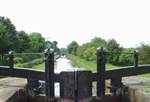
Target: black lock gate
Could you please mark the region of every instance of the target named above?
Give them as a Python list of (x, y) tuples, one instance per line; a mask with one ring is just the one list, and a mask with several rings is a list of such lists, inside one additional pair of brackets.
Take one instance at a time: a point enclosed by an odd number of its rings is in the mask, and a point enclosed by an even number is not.
[[(102, 48), (97, 50), (97, 72), (93, 73), (89, 71), (83, 71), (67, 72), (63, 72), (59, 74), (54, 73), (54, 52), (49, 49), (45, 51), (45, 71), (39, 71), (32, 69), (18, 68), (14, 68), (14, 61), (13, 52), (9, 53), (9, 66), (0, 66), (0, 75), (2, 76), (6, 76), (24, 78), (28, 79), (28, 92), (32, 91), (32, 89), (38, 88), (38, 81), (41, 80), (45, 81), (46, 87), (46, 96), (49, 102), (52, 102), (55, 97), (54, 91), (55, 91), (54, 83), (56, 82), (60, 83), (60, 99), (70, 99), (75, 101), (76, 102), (92, 97), (92, 82), (97, 82), (97, 97), (102, 98), (106, 97), (105, 90), (106, 87), (105, 82), (106, 79), (110, 79), (111, 84), (110, 88), (113, 96), (117, 96), (116, 92), (118, 88), (119, 89), (123, 86), (122, 81), (122, 77), (125, 77), (130, 76), (143, 74), (150, 73), (150, 65), (148, 64), (142, 65), (138, 65), (138, 54), (136, 51), (130, 54), (134, 54), (134, 66), (129, 66), (112, 70), (105, 70), (105, 65), (106, 61), (105, 60), (105, 56), (106, 52)], [(113, 101), (116, 102), (118, 101)]]
[(76, 71), (72, 72), (62, 72), (61, 74), (62, 78), (60, 82), (60, 97), (64, 99), (70, 99), (78, 101), (76, 100), (82, 100), (88, 98), (92, 96), (92, 83), (90, 78), (91, 72), (89, 71)]

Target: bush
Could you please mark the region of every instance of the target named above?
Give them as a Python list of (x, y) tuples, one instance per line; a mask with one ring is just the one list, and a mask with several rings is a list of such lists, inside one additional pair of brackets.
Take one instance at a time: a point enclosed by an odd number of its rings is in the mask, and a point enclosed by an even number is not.
[(36, 59), (22, 64), (21, 65), (20, 63), (15, 65), (18, 67), (31, 68), (36, 65), (43, 63), (44, 61), (41, 57), (40, 59)]
[(117, 62), (119, 62), (119, 58), (120, 54), (122, 51), (122, 47), (120, 47), (120, 46), (117, 42), (116, 40), (112, 39), (110, 39), (107, 43), (106, 50), (111, 53), (107, 56), (107, 59), (108, 63), (115, 65), (116, 65), (120, 64)]
[(134, 63), (134, 55), (132, 54), (126, 54), (129, 53), (133, 53), (135, 49), (131, 48), (124, 48), (120, 56), (119, 57), (119, 65), (123, 66), (121, 65), (126, 66), (133, 65)]
[(4, 66), (8, 66), (8, 55), (4, 55), (3, 58), (0, 56), (0, 65)]
[(139, 60), (140, 64), (150, 64), (150, 45), (148, 45), (142, 44), (139, 48), (139, 54), (140, 52)]
[(96, 50), (98, 46), (96, 44), (92, 43), (87, 43), (85, 44), (84, 44), (77, 49), (77, 56), (79, 56), (79, 57), (84, 59), (87, 60), (96, 60)]
[(76, 41), (72, 41), (67, 47), (68, 52), (69, 54), (73, 54), (76, 55), (77, 49), (79, 45), (78, 44)]
[(91, 61), (96, 60), (96, 49), (94, 47), (90, 47), (92, 48), (89, 48), (83, 52), (83, 55), (84, 59), (88, 60), (86, 61)]
[(23, 59), (20, 57), (15, 57), (14, 60), (15, 65), (16, 64), (21, 63), (23, 63)]
[(24, 54), (26, 55), (21, 54), (20, 55), (16, 55), (15, 54), (14, 59), (16, 62), (17, 64), (17, 62), (22, 63), (29, 62), (33, 60), (38, 59), (44, 56), (36, 54), (32, 55), (34, 54)]

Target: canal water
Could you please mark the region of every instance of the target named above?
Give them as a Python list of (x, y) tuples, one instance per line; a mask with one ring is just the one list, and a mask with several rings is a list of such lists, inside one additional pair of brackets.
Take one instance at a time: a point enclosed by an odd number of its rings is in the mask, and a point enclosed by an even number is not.
[[(55, 73), (60, 73), (64, 71), (66, 71), (64, 72), (70, 71), (85, 70), (85, 68), (81, 68), (80, 66), (80, 68), (71, 64), (73, 63), (68, 59), (65, 57), (64, 56), (60, 57), (60, 58), (56, 60), (55, 67)], [(60, 87), (59, 83), (55, 83), (55, 97), (59, 97), (60, 95)], [(96, 94), (96, 84), (94, 81), (92, 84), (92, 95), (95, 96)]]
[[(60, 58), (56, 60), (55, 67), (55, 73), (61, 73), (62, 71), (66, 71), (64, 72), (69, 71), (74, 71), (79, 70), (79, 68), (75, 67), (72, 65), (70, 60), (63, 56), (61, 57)], [(55, 97), (59, 97), (60, 95), (60, 90), (59, 83), (55, 83)], [(80, 70), (81, 70), (82, 69), (80, 69)]]

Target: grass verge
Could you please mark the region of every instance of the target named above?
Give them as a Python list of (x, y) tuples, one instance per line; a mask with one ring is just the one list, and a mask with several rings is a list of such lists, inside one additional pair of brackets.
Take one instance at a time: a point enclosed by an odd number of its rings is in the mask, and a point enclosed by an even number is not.
[(146, 77), (150, 78), (150, 74), (144, 74), (140, 76), (145, 77)]
[(45, 66), (45, 63), (43, 63), (33, 66), (34, 69), (37, 69), (44, 70)]
[[(88, 69), (86, 70), (96, 71), (97, 66), (96, 65), (96, 61), (88, 61), (84, 59), (81, 59), (80, 57), (72, 55), (67, 55), (68, 58), (72, 61), (74, 65), (84, 68)], [(108, 70), (114, 68), (118, 67), (111, 64), (106, 64), (106, 69)]]
[(44, 60), (41, 58), (37, 59), (35, 59), (31, 61), (24, 63), (20, 63), (14, 65), (17, 67), (30, 68), (36, 69), (40, 69), (40, 70), (44, 69)]

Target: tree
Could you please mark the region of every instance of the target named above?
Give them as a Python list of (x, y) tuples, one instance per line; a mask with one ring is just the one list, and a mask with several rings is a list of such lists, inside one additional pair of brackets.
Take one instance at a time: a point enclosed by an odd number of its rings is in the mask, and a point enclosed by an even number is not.
[(0, 64), (3, 64), (7, 61), (4, 61), (4, 53), (6, 53), (10, 50), (16, 50), (16, 46), (14, 46), (18, 44), (17, 43), (16, 31), (15, 27), (8, 18), (2, 17), (0, 17), (0, 48), (1, 60), (0, 58), (1, 61), (0, 62), (3, 62)]
[(139, 60), (141, 64), (150, 64), (150, 45), (142, 44), (140, 44), (142, 45), (138, 48), (140, 56), (139, 55)]
[(94, 38), (89, 42), (82, 45), (78, 47), (77, 52), (77, 54), (79, 57), (89, 61), (94, 60), (96, 60), (96, 49), (99, 47), (105, 47), (106, 45), (106, 41), (103, 39), (99, 37), (96, 37)]
[(96, 50), (94, 46), (91, 46), (91, 47), (85, 50), (83, 54), (84, 59), (86, 59), (88, 61), (96, 60)]
[(0, 17), (0, 53), (2, 54), (8, 51), (9, 50), (16, 50), (17, 48), (16, 47), (18, 39), (17, 39), (15, 26), (13, 25), (9, 19), (4, 17)]
[(97, 47), (105, 47), (107, 42), (103, 39), (99, 37), (96, 37), (92, 39), (91, 42), (92, 43), (96, 44)]
[(77, 51), (77, 55), (81, 58), (85, 59), (86, 60), (96, 60), (96, 53), (97, 45), (94, 43), (88, 42), (90, 43), (86, 43), (79, 47)]
[(6, 31), (4, 27), (5, 26), (0, 25), (0, 52), (3, 57), (3, 54), (9, 49), (10, 43), (8, 35), (7, 36)]
[(46, 46), (45, 38), (43, 38), (41, 34), (36, 32), (34, 32), (29, 35), (30, 43), (30, 51), (33, 52), (41, 52), (45, 50)]
[(118, 64), (120, 54), (121, 54), (122, 49), (119, 44), (118, 44), (116, 40), (112, 39), (107, 42), (106, 50), (110, 53), (108, 57), (107, 55), (107, 59), (108, 63), (114, 64)]
[(19, 53), (29, 50), (30, 46), (30, 40), (28, 34), (27, 35), (24, 31), (21, 31), (17, 32), (18, 43), (17, 46), (17, 52), (21, 52)]
[(18, 44), (17, 43), (16, 31), (15, 27), (8, 18), (2, 17), (0, 17), (0, 53), (1, 57), (0, 61), (1, 59), (0, 64), (4, 65), (4, 63), (5, 65), (7, 61), (3, 61), (5, 60), (3, 59), (7, 60), (6, 59), (5, 57), (4, 59), (4, 53), (6, 53), (10, 50), (16, 50), (16, 46), (14, 46)]
[(119, 63), (118, 64), (122, 66), (122, 65), (125, 66), (133, 65), (133, 63), (134, 59), (133, 54), (127, 54), (129, 53), (133, 53), (135, 49), (131, 48), (124, 48), (119, 57)]
[(76, 55), (77, 53), (77, 49), (79, 45), (78, 44), (76, 41), (72, 41), (67, 47), (67, 50), (69, 54), (73, 54)]

